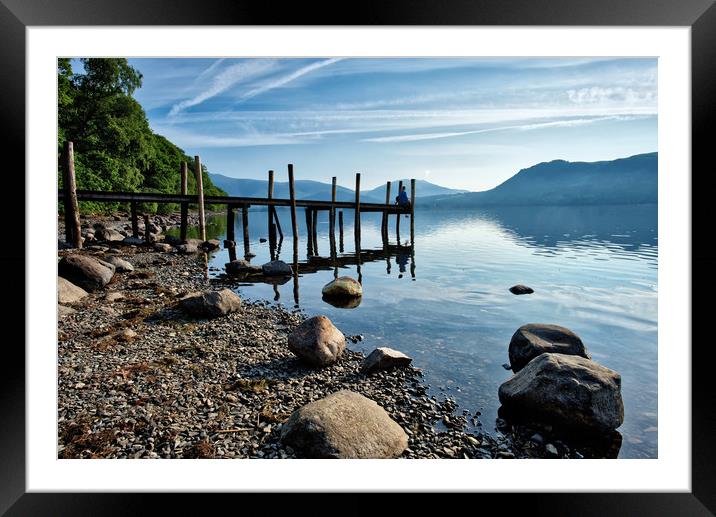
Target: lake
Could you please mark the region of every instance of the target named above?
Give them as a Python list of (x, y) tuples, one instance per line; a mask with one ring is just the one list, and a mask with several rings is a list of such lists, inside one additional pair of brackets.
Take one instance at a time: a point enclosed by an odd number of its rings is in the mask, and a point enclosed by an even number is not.
[[(335, 276), (331, 268), (300, 274), (297, 294), (292, 280), (282, 285), (242, 284), (236, 289), (244, 298), (269, 300), (287, 307), (298, 306), (309, 315), (326, 314), (345, 335), (361, 334), (365, 339), (348, 347), (367, 353), (380, 346), (392, 347), (411, 356), (435, 395), (453, 397), (461, 410), (480, 411), (480, 429), (495, 434), (499, 385), (513, 374), (501, 366), (508, 361), (508, 344), (513, 333), (524, 323), (553, 323), (569, 328), (580, 336), (594, 360), (620, 373), (625, 410), (619, 458), (657, 458), (657, 289), (658, 231), (656, 205), (567, 207), (509, 207), (454, 211), (420, 211), (418, 200), (415, 217), (414, 253), (395, 253), (387, 259), (382, 249), (380, 214), (362, 214), (361, 251), (375, 250), (359, 268), (364, 293), (360, 306), (350, 309), (335, 308), (322, 300), (321, 288)], [(267, 237), (266, 210), (249, 210), (250, 245), (255, 265), (270, 261), (269, 244), (258, 240)], [(291, 217), (287, 209), (277, 210), (285, 236), (279, 258), (292, 263)], [(329, 258), (328, 214), (320, 213), (318, 220), (318, 254)], [(353, 212), (345, 209), (343, 256), (354, 254)], [(207, 238), (225, 239), (226, 217), (208, 217)], [(210, 275), (220, 275), (230, 256), (223, 248), (210, 257)], [(298, 209), (299, 263), (307, 259), (304, 213)], [(517, 283), (533, 288), (535, 294), (516, 296), (507, 290)], [(401, 217), (401, 244), (409, 245), (409, 218)], [(240, 210), (236, 230), (238, 256), (243, 256)], [(341, 267), (339, 274), (358, 277), (357, 265)], [(395, 216), (390, 216), (390, 245), (396, 244)]]

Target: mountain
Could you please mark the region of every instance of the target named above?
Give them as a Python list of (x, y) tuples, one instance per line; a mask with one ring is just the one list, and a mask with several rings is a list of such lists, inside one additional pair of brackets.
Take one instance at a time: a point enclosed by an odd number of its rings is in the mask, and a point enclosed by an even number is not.
[(458, 208), (486, 206), (544, 205), (644, 204), (658, 202), (658, 153), (654, 152), (610, 161), (588, 162), (569, 162), (562, 160), (544, 162), (522, 170), (498, 186), (488, 191), (458, 194), (451, 196), (432, 196), (421, 200), (420, 206), (434, 208)]
[[(211, 173), (211, 179), (215, 186), (225, 191), (231, 196), (254, 197), (267, 197), (267, 180), (233, 178), (219, 174)], [(331, 184), (308, 180), (296, 180), (294, 185), (297, 199), (331, 200)], [(462, 193), (467, 191), (450, 189), (422, 180), (416, 180), (416, 197), (421, 197)], [(385, 203), (385, 185), (369, 190), (361, 190), (361, 201), (366, 202)], [(288, 182), (274, 182), (274, 198), (289, 198), (289, 189)], [(353, 201), (355, 197), (354, 190), (343, 187), (337, 186), (337, 201)], [(391, 204), (397, 195), (398, 180), (391, 183)], [(403, 180), (409, 194), (410, 188), (410, 180)]]

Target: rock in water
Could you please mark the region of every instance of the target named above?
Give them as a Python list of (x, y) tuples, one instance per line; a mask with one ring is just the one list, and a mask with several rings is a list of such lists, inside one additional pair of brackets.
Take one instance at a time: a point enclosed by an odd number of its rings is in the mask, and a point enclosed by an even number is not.
[(623, 421), (624, 411), (621, 393), (621, 378), (619, 374), (593, 361), (579, 356), (549, 353), (541, 355), (533, 360), (523, 369), (501, 385), (498, 392), (500, 401), (507, 410), (517, 415), (532, 418), (549, 423), (606, 433), (619, 427)]
[(509, 346), (509, 356), (513, 371), (518, 372), (528, 363), (540, 354), (549, 353), (556, 353), (568, 355), (576, 355), (589, 359), (590, 357), (584, 345), (579, 337), (568, 329), (557, 325), (539, 324), (527, 324), (520, 327), (512, 337)]
[(412, 359), (403, 353), (393, 349), (385, 347), (381, 347), (376, 349), (366, 357), (361, 366), (361, 372), (366, 373), (371, 373), (396, 367), (401, 367), (409, 365)]
[(303, 360), (315, 366), (327, 366), (336, 362), (340, 357), (345, 348), (346, 342), (344, 335), (337, 329), (326, 316), (317, 316), (304, 320), (288, 337), (288, 347), (294, 354)]
[(375, 402), (357, 393), (343, 389), (322, 399), (308, 404), (294, 412), (283, 427), (281, 440), (295, 449), (300, 456), (308, 458), (330, 458), (351, 459), (374, 458), (396, 458), (407, 448), (408, 438), (403, 429)]
[(275, 260), (262, 265), (263, 274), (267, 276), (287, 276), (292, 274), (292, 269), (289, 265), (282, 261), (278, 260)]
[(524, 285), (519, 284), (509, 288), (510, 292), (516, 295), (532, 294), (534, 291), (533, 289), (529, 287)]
[(245, 260), (238, 259), (225, 264), (227, 274), (231, 275), (240, 276), (258, 274), (256, 275), (261, 275), (263, 271), (261, 266), (253, 265), (249, 262)]
[(192, 293), (184, 297), (180, 300), (180, 304), (183, 309), (192, 316), (212, 318), (222, 316), (239, 309), (241, 305), (241, 298), (229, 289), (224, 289), (219, 291), (211, 291), (196, 293)]
[(134, 271), (133, 265), (125, 260), (115, 256), (107, 257), (106, 262), (115, 265), (115, 272), (129, 272)]
[(330, 297), (323, 294), (322, 299), (323, 301), (337, 308), (348, 309), (356, 308), (361, 304), (362, 300), (362, 296), (356, 297)]
[(74, 284), (88, 291), (94, 291), (103, 287), (112, 279), (115, 271), (115, 266), (109, 263), (88, 256), (73, 254), (62, 258), (58, 265), (58, 275), (65, 278)]
[(201, 248), (207, 251), (212, 251), (218, 249), (220, 246), (220, 241), (216, 239), (211, 239), (202, 243)]
[(89, 294), (83, 289), (75, 285), (66, 279), (58, 276), (57, 292), (58, 298), (58, 303), (63, 304), (76, 302)]
[(360, 283), (352, 278), (347, 276), (343, 276), (335, 279), (324, 286), (322, 290), (322, 294), (327, 297), (334, 297), (338, 298), (343, 297), (358, 297), (362, 296), (362, 287)]

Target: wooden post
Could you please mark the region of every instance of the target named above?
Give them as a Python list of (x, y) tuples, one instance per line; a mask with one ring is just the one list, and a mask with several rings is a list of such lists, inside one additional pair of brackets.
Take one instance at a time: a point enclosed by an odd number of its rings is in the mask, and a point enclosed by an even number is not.
[(312, 213), (312, 227), (311, 225), (312, 233), (312, 237), (313, 251), (314, 255), (318, 256), (317, 237), (317, 228), (318, 210), (313, 208)]
[(65, 162), (63, 168), (63, 182), (64, 198), (65, 226), (66, 242), (77, 248), (82, 248), (81, 224), (80, 222), (79, 209), (76, 192), (76, 187), (73, 146), (73, 142), (67, 141), (65, 144)]
[[(399, 212), (397, 213), (396, 214), (396, 233), (398, 241), (398, 244), (400, 244), (400, 219), (401, 213)], [(398, 196), (402, 192), (403, 182), (401, 179), (399, 182), (398, 191)]]
[(205, 215), (204, 208), (203, 179), (200, 158), (197, 154), (195, 157), (195, 173), (196, 177), (199, 211), (200, 237), (202, 241), (206, 241)]
[(132, 201), (130, 205), (131, 207), (131, 216), (132, 234), (134, 238), (139, 238), (138, 216), (137, 209), (137, 201)]
[[(336, 253), (335, 230), (335, 208), (337, 185), (337, 178), (333, 176), (332, 181), (332, 195), (331, 202), (332, 202), (329, 214), (329, 235), (330, 251), (331, 257), (335, 264)], [(336, 272), (337, 274), (337, 267)]]
[(356, 173), (355, 201), (355, 218), (354, 233), (356, 241), (359, 245), (360, 237), (360, 173)]
[(343, 220), (343, 212), (341, 209), (338, 213), (339, 231), (339, 252), (342, 253), (344, 252), (344, 243)]
[(312, 240), (313, 234), (311, 226), (312, 221), (311, 210), (308, 206), (305, 210), (306, 229), (307, 239), (307, 251), (308, 255), (313, 255), (313, 247)]
[(414, 212), (416, 193), (416, 180), (411, 178), (411, 189), (410, 212), (410, 233), (411, 247), (414, 243)]
[[(188, 202), (181, 202), (180, 207), (181, 214), (180, 229), (180, 241), (185, 242), (187, 237), (188, 221)], [(180, 184), (181, 192), (180, 190), (181, 195), (188, 195), (188, 166), (187, 162), (182, 162), (180, 169), (181, 182)]]
[[(298, 233), (296, 215), (296, 206), (294, 182), (293, 164), (288, 164), (289, 191), (290, 197), (293, 240), (293, 251), (295, 260), (297, 260), (298, 252)], [(296, 269), (294, 269), (294, 274), (296, 273)]]
[[(387, 209), (383, 213), (381, 229), (383, 236), (383, 240), (387, 240), (387, 235), (388, 219), (389, 215)], [(388, 181), (386, 187), (386, 197), (385, 204), (390, 206), (391, 181)]]
[(230, 241), (235, 242), (235, 225), (234, 212), (234, 208), (231, 204), (227, 204), (227, 227), (226, 240)]
[(268, 229), (269, 241), (270, 249), (275, 244), (276, 238), (273, 223), (273, 218), (274, 212), (272, 204), (270, 203), (273, 197), (274, 183), (274, 171), (269, 169), (268, 174), (268, 197), (269, 203), (267, 207), (267, 217)]
[(242, 218), (243, 234), (243, 238), (245, 257), (248, 257), (250, 250), (249, 232), (248, 207), (247, 205), (242, 205)]
[[(276, 228), (281, 239), (283, 239), (283, 234), (280, 223), (278, 215), (276, 210), (275, 207), (272, 207), (272, 211), (276, 227)], [(274, 237), (276, 234), (276, 230), (274, 230)]]
[(230, 262), (235, 260), (237, 259), (236, 252), (236, 246), (232, 246), (228, 247), (229, 260)]
[(143, 216), (145, 228), (145, 243), (148, 244), (150, 243), (150, 230), (149, 226), (150, 224), (149, 219), (149, 215), (148, 214), (144, 214)]
[(181, 162), (180, 172), (181, 180), (180, 187), (180, 191), (181, 195), (187, 195), (188, 190), (187, 185), (188, 177), (187, 179), (188, 171), (188, 167), (187, 162)]
[(276, 230), (275, 225), (272, 221), (269, 226), (269, 234), (274, 236), (273, 241), (270, 237), (269, 241), (270, 257), (272, 261), (277, 259), (276, 238), (275, 240)]

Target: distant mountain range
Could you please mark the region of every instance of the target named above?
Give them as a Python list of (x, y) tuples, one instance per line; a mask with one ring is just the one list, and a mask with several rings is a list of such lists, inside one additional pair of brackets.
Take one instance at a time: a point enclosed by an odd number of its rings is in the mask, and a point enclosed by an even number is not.
[(488, 191), (463, 193), (450, 196), (433, 196), (421, 200), (419, 207), (442, 208), (463, 208), (487, 206), (566, 205), (637, 204), (658, 203), (658, 153), (654, 152), (610, 161), (588, 162), (569, 162), (562, 160), (544, 162), (522, 170), (498, 186)]
[[(588, 162), (571, 162), (560, 160), (544, 162), (522, 170), (501, 184), (491, 190), (476, 192), (446, 188), (423, 180), (416, 180), (416, 196), (421, 201), (415, 205), (421, 208), (464, 208), (490, 206), (635, 204), (658, 203), (658, 153), (654, 152), (610, 161)], [(232, 196), (253, 197), (267, 197), (267, 180), (231, 178), (220, 174), (210, 174), (212, 182)], [(297, 199), (331, 200), (331, 184), (308, 180), (296, 180), (295, 185)], [(365, 202), (385, 203), (385, 185), (370, 190), (361, 190), (361, 200)], [(289, 198), (288, 182), (275, 182), (274, 187), (274, 198)], [(351, 201), (355, 198), (353, 189), (337, 186), (337, 201)], [(391, 188), (391, 204), (397, 194), (398, 181), (393, 181)], [(410, 180), (402, 180), (409, 190)]]
[[(233, 178), (219, 174), (210, 174), (212, 182), (231, 196), (254, 197), (267, 197), (268, 180), (261, 180)], [(331, 200), (331, 184), (309, 180), (295, 180), (296, 199)], [(464, 193), (469, 191), (446, 188), (423, 180), (416, 180), (416, 198), (432, 196), (443, 196)], [(366, 202), (385, 203), (385, 185), (369, 190), (361, 190), (361, 201)], [(289, 198), (289, 189), (288, 182), (274, 182), (274, 198)], [(337, 186), (337, 201), (353, 201), (355, 197), (354, 191), (348, 188)], [(391, 203), (398, 194), (397, 188), (399, 180), (391, 183)], [(410, 180), (402, 180), (410, 196)]]

